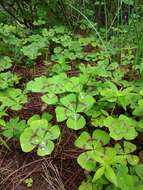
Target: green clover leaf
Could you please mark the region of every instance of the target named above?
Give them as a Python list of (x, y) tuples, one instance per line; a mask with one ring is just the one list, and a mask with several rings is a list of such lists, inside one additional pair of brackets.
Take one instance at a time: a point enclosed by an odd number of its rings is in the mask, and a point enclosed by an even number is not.
[(37, 119), (37, 117), (34, 118), (36, 119), (32, 119), (28, 122), (30, 126), (24, 130), (20, 137), (20, 143), (23, 151), (25, 152), (29, 152), (33, 150), (33, 149), (37, 147), (37, 154), (40, 156), (50, 155), (54, 148), (54, 143), (51, 141), (58, 138), (60, 134), (60, 130), (58, 126), (57, 125), (53, 126), (45, 119)]
[(135, 129), (136, 125), (137, 127), (137, 122), (131, 118), (128, 118), (128, 117), (124, 115), (120, 115), (119, 118), (114, 118), (110, 116), (106, 118), (104, 122), (104, 126), (108, 127), (110, 132), (110, 135), (113, 139), (117, 140), (121, 140), (119, 139), (125, 138), (126, 140), (130, 140), (134, 139), (137, 135), (137, 133)]
[(83, 116), (79, 114), (75, 114), (77, 113), (73, 114), (68, 118), (66, 123), (69, 129), (70, 128), (76, 130), (78, 130), (84, 127), (86, 123), (86, 122)]

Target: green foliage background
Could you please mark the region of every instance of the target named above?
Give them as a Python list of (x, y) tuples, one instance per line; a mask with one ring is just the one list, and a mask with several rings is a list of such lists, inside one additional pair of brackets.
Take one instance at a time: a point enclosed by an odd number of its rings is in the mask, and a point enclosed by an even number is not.
[[(143, 190), (143, 166), (140, 160), (139, 153), (143, 146), (136, 143), (136, 139), (143, 131), (143, 37), (142, 33), (143, 29), (143, 0), (137, 0), (50, 0), (0, 0), (0, 128), (0, 144), (10, 151), (10, 140), (14, 138), (19, 141), (23, 152), (29, 152), (34, 151), (40, 156), (51, 155), (62, 132), (61, 123), (76, 133), (77, 137), (74, 144), (76, 148), (82, 149), (82, 153), (78, 155), (77, 161), (81, 168), (88, 171), (90, 173), (81, 184), (79, 190)], [(19, 112), (28, 102), (28, 93), (41, 93), (41, 103), (43, 107), (50, 107), (54, 111), (51, 116), (47, 111), (38, 115), (35, 114), (28, 119), (19, 117)], [(19, 66), (35, 70), (40, 62), (44, 68), (44, 74), (36, 77), (31, 76), (31, 81), (23, 81), (23, 77), (13, 71), (15, 67)], [(11, 118), (9, 114), (12, 110), (17, 116)]]

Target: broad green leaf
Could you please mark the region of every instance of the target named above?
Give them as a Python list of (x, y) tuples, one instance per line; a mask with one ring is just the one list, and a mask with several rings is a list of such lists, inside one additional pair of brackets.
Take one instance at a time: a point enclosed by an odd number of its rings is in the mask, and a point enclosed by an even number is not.
[(83, 87), (79, 78), (77, 77), (71, 77), (64, 85), (64, 86), (68, 93), (69, 92), (77, 92), (78, 93), (82, 91), (82, 87)]
[(128, 140), (132, 140), (136, 138), (138, 134), (135, 129), (136, 128), (131, 127), (133, 126), (129, 127), (129, 125), (126, 130), (126, 134), (124, 136), (125, 139)]
[(104, 125), (109, 128), (110, 126), (111, 128), (112, 123), (113, 125), (114, 119), (112, 116), (108, 116), (104, 121)]
[(87, 150), (98, 150), (102, 151), (102, 146), (106, 144), (110, 141), (110, 137), (106, 132), (99, 130), (95, 130), (92, 135), (92, 137), (88, 134), (90, 133), (83, 131), (85, 132), (82, 132), (80, 136), (76, 139), (75, 144), (77, 147)]
[(95, 162), (92, 158), (93, 153), (94, 155), (94, 151), (88, 151), (86, 152), (85, 152), (79, 155), (77, 159), (79, 165), (84, 169), (88, 171), (95, 171), (96, 169), (96, 160)]
[(123, 149), (119, 143), (116, 143), (114, 147), (118, 155), (119, 154), (121, 155), (124, 154), (124, 150)]
[(43, 113), (41, 118), (44, 119), (46, 119), (48, 122), (52, 120), (53, 116), (49, 113), (47, 112), (45, 112)]
[(115, 148), (107, 147), (105, 153), (104, 159), (105, 165), (110, 165), (121, 164), (125, 164), (126, 162), (126, 157), (123, 155), (117, 155), (116, 149)]
[(22, 132), (22, 135), (20, 137), (20, 141), (21, 147), (24, 153), (25, 152), (29, 152), (33, 150), (36, 146), (37, 145), (39, 144), (41, 139), (37, 136), (37, 133), (35, 137), (33, 137), (33, 132), (32, 128), (28, 128), (26, 129), (25, 130), (23, 134)]
[(110, 84), (110, 88), (106, 88), (100, 91), (101, 96), (103, 96), (102, 100), (101, 98), (102, 102), (104, 100), (111, 102), (116, 102), (117, 100), (118, 94), (118, 90), (116, 86), (114, 84), (113, 86), (113, 82), (111, 86)]
[(92, 107), (95, 101), (93, 97), (89, 95), (82, 93), (80, 93), (78, 99), (78, 103), (77, 107), (76, 112), (85, 112)]
[(139, 159), (138, 156), (134, 155), (127, 155), (127, 160), (131, 166), (132, 164), (133, 166), (138, 164), (139, 163)]
[(93, 149), (91, 138), (91, 137), (88, 132), (84, 132), (86, 131), (82, 132), (78, 138), (76, 139), (75, 143), (74, 143), (76, 147), (87, 150)]
[(27, 125), (30, 125), (32, 121), (39, 120), (40, 120), (40, 116), (37, 114), (34, 115), (28, 119), (27, 123), (29, 124)]
[(119, 98), (118, 96), (118, 101), (119, 105), (121, 105), (124, 109), (125, 111), (126, 109), (126, 107), (131, 103), (127, 100), (126, 96), (120, 96)]
[(48, 123), (47, 120), (43, 119), (42, 120), (40, 119), (38, 120), (34, 120), (30, 122), (30, 128), (34, 130), (32, 131), (35, 131), (39, 137), (42, 137), (45, 133), (48, 127)]
[(29, 91), (36, 92), (41, 92), (39, 93), (43, 92), (43, 93), (48, 91), (48, 79), (44, 76), (40, 76), (42, 77), (38, 77), (34, 79), (34, 80), (27, 83), (27, 85), (26, 89)]
[(109, 127), (110, 133), (110, 135), (113, 139), (118, 140), (122, 139), (124, 136), (125, 135), (126, 135), (127, 130), (123, 123), (119, 122), (115, 123), (116, 122), (112, 123), (113, 124)]
[(115, 149), (110, 147), (107, 147), (105, 152), (106, 158), (106, 159), (111, 160), (113, 160), (116, 156), (117, 153)]
[(58, 106), (57, 105), (55, 112), (56, 110), (56, 117), (58, 122), (61, 122), (67, 119), (68, 117), (68, 116), (72, 115), (72, 112), (66, 108)]
[(106, 117), (102, 115), (96, 118), (92, 118), (92, 125), (95, 127), (103, 127), (104, 126), (104, 122), (106, 118)]
[(31, 122), (37, 120), (44, 119), (48, 121), (48, 122), (52, 120), (51, 119), (54, 117), (52, 115), (47, 112), (44, 112), (40, 118), (40, 115), (36, 114), (29, 118), (27, 122), (29, 126)]
[(45, 136), (46, 138), (46, 139), (50, 140), (54, 140), (58, 138), (60, 135), (60, 131), (59, 126), (55, 125), (51, 127), (45, 132), (47, 132)]
[(77, 104), (77, 100), (78, 96), (77, 98), (75, 94), (70, 94), (60, 99), (60, 101), (62, 104), (64, 106), (70, 110), (74, 112), (75, 112)]
[(72, 115), (67, 119), (66, 125), (67, 123), (67, 127), (72, 129), (77, 130), (81, 129), (85, 126), (86, 122), (84, 118), (84, 117), (79, 114), (76, 114), (76, 113)]
[(21, 134), (20, 139), (20, 143), (23, 151), (25, 152), (29, 152), (33, 150), (33, 149), (37, 147), (37, 154), (40, 156), (44, 156), (49, 154), (53, 151), (54, 147), (54, 143), (50, 140), (54, 140), (58, 138), (60, 134), (60, 130), (58, 126), (57, 125), (53, 126), (45, 119), (38, 119), (40, 120), (35, 119), (35, 120), (30, 121), (29, 125), (30, 125), (29, 127), (25, 129), (23, 133)]
[(113, 169), (111, 168), (113, 167), (107, 166), (106, 165), (105, 174), (106, 178), (112, 183), (116, 186), (118, 186), (117, 179), (116, 175)]
[(136, 120), (134, 120), (133, 118), (129, 117), (126, 117), (128, 116), (122, 114), (119, 116), (119, 120), (125, 123), (125, 125), (129, 125), (133, 127), (136, 127), (137, 123)]
[(62, 74), (55, 75), (52, 77), (48, 78), (48, 82), (47, 86), (48, 84), (47, 92), (51, 94), (60, 94), (66, 92), (66, 88), (65, 90), (64, 85), (68, 80), (67, 75), (64, 73), (60, 73)]
[(49, 105), (53, 105), (57, 103), (58, 99), (56, 95), (54, 94), (45, 94), (47, 95), (43, 95), (41, 98), (43, 102)]
[(110, 136), (108, 135), (109, 134), (104, 131), (99, 129), (98, 129), (94, 131), (92, 135), (92, 137), (97, 143), (101, 143), (101, 145), (105, 145), (109, 143), (110, 141)]
[(35, 120), (30, 123), (30, 127), (26, 128), (20, 137), (20, 143), (23, 151), (25, 152), (29, 152), (41, 142), (42, 138), (43, 138), (46, 131), (47, 126), (48, 124), (46, 120)]
[(117, 155), (112, 159), (114, 160), (109, 159), (109, 161), (107, 158), (108, 163), (110, 163), (110, 165), (120, 164), (123, 165), (127, 165), (126, 155)]
[(121, 140), (119, 139), (125, 138), (127, 140), (133, 140), (137, 135), (137, 131), (136, 133), (135, 127), (137, 126), (137, 122), (131, 118), (128, 118), (128, 117), (124, 115), (120, 115), (119, 118), (114, 118), (110, 116), (105, 119), (104, 124), (105, 126), (109, 128), (110, 134), (111, 137), (116, 140)]
[(100, 149), (102, 150), (98, 150), (96, 151), (95, 149), (94, 154), (91, 155), (92, 159), (97, 162), (101, 164), (101, 165), (105, 165), (105, 156), (104, 149)]
[(134, 152), (136, 149), (136, 145), (134, 145), (134, 144), (130, 142), (124, 141), (124, 150), (125, 154), (128, 154)]
[(54, 143), (52, 141), (48, 140), (47, 140), (46, 136), (41, 142), (38, 147), (37, 154), (40, 156), (45, 156), (51, 154), (54, 149)]
[(121, 164), (117, 165), (116, 166), (117, 171), (116, 169), (116, 171), (117, 175), (121, 176), (119, 175), (123, 176), (128, 174), (129, 170), (127, 166), (125, 165), (119, 165)]
[(131, 175), (127, 174), (129, 173), (120, 173), (118, 174), (117, 175), (118, 185), (120, 189), (131, 190), (137, 189), (137, 182), (138, 184), (137, 180), (137, 176), (133, 175), (135, 176)]
[(94, 175), (93, 178), (92, 182), (94, 182), (99, 179), (101, 178), (105, 171), (105, 167), (102, 167), (98, 169)]

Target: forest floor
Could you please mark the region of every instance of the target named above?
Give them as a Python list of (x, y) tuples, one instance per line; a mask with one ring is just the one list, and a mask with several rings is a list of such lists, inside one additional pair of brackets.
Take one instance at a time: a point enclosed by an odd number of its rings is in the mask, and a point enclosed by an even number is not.
[[(86, 174), (82, 168), (78, 165), (76, 159), (81, 152), (81, 150), (75, 148), (74, 143), (75, 140), (78, 136), (78, 132), (76, 133), (65, 126), (61, 125), (62, 134), (52, 155), (43, 158), (36, 155), (36, 153), (23, 153), (20, 147), (20, 143), (14, 140), (7, 141), (12, 151), (6, 151), (5, 147), (1, 147), (0, 152), (0, 190), (29, 190), (27, 189), (36, 190), (77, 190), (83, 179), (85, 179)], [(22, 119), (26, 119), (30, 118), (33, 114), (41, 114), (46, 111), (54, 115), (54, 107), (52, 108), (47, 106), (42, 103), (40, 98), (42, 94), (38, 93), (28, 93), (28, 103), (18, 112), (8, 110), (8, 119), (17, 116)], [(33, 68), (21, 65), (13, 65), (12, 72), (17, 74), (21, 76), (21, 83), (16, 87), (23, 89), (26, 83), (34, 78), (48, 73), (48, 69), (43, 63), (39, 61)], [(133, 141), (139, 148), (143, 143), (143, 133), (139, 133), (141, 134)], [(74, 68), (74, 62), (72, 65), (72, 70), (67, 74), (72, 75), (77, 75), (78, 70)], [(25, 180), (30, 178), (33, 180), (32, 184), (30, 188), (26, 186)], [(141, 161), (143, 164), (143, 151), (139, 149), (137, 151), (137, 155), (139, 155)], [(85, 51), (91, 51), (89, 46)], [(52, 122), (56, 125), (56, 120)]]
[[(82, 152), (76, 149), (73, 144), (74, 140), (76, 139), (77, 135), (66, 127), (62, 125), (62, 134), (60, 139), (57, 144), (56, 148), (53, 154), (50, 156), (42, 158), (38, 157), (35, 153), (31, 153), (27, 154), (22, 152), (19, 143), (16, 141), (12, 141), (8, 142), (10, 145), (11, 151), (9, 152), (4, 149), (4, 146), (0, 151), (0, 190), (29, 190), (27, 189), (36, 190), (76, 190), (85, 176), (83, 170), (78, 165), (76, 160), (77, 156)], [(9, 117), (18, 116), (23, 119), (27, 119), (34, 114), (40, 114), (45, 111), (47, 111), (53, 114), (53, 110), (47, 107), (44, 107), (40, 99), (41, 94), (28, 93), (28, 102), (23, 108), (20, 112), (15, 112), (9, 111)], [(45, 74), (45, 67), (40, 63), (35, 66), (34, 69), (29, 69), (28, 67), (19, 65), (12, 68), (12, 71), (22, 76), (22, 80), (20, 84), (21, 89), (24, 84), (33, 78), (40, 75)], [(32, 188), (26, 187), (25, 180), (29, 178), (33, 178)]]

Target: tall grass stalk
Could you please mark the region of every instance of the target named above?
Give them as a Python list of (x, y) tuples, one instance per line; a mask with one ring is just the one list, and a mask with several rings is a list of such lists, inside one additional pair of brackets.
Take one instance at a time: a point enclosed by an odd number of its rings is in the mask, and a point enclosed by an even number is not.
[(85, 14), (84, 14), (79, 10), (75, 7), (70, 4), (69, 6), (76, 11), (82, 16), (84, 16), (82, 17), (86, 19), (86, 20), (90, 25), (95, 32), (102, 44), (106, 52), (108, 52), (108, 51), (103, 39), (102, 38), (100, 34), (96, 28), (92, 23), (87, 17)]

